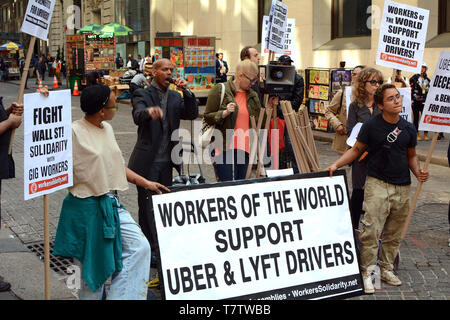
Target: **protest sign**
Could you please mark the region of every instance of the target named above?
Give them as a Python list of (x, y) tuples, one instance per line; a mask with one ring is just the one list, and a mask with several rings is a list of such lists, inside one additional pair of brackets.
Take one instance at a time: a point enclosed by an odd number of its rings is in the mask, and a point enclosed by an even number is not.
[(165, 298), (169, 300), (191, 299), (196, 300), (236, 299), (286, 300), (301, 299), (312, 299), (361, 294), (362, 287), (349, 210), (345, 171), (340, 171), (330, 178), (326, 172), (318, 173), (216, 184), (184, 187), (163, 195), (156, 195), (152, 198), (160, 252), (161, 273), (159, 277), (164, 287)]
[[(290, 19), (290, 17), (287, 21), (287, 25), (286, 29), (285, 38), (284, 50), (280, 53), (275, 53), (275, 58), (279, 58), (282, 55), (287, 55), (292, 57), (296, 56), (295, 39), (296, 34), (295, 31), (295, 27), (296, 23), (295, 19)], [(266, 39), (268, 35), (269, 20), (269, 16), (264, 16), (263, 19), (262, 35), (262, 39)], [(262, 40), (261, 56), (269, 56), (269, 49), (265, 46), (266, 42)]]
[(268, 30), (267, 37), (261, 39), (266, 39), (266, 43), (265, 48), (276, 53), (283, 53), (284, 51), (288, 11), (288, 6), (279, 1), (273, 0), (269, 16), (269, 21), (267, 25)]
[(450, 133), (450, 51), (443, 51), (439, 59), (432, 81), (430, 89), (428, 93), (419, 127), (419, 131), (445, 132)]
[(25, 200), (52, 193), (58, 190), (73, 186), (72, 161), (72, 142), (71, 119), (71, 94), (69, 90), (51, 92), (47, 98), (39, 93), (28, 94), (24, 95), (24, 192)]
[(20, 31), (40, 39), (46, 41), (47, 39), (51, 20), (56, 0), (29, 0), (28, 3), (27, 9), (24, 16), (24, 20)]
[(429, 10), (427, 10), (386, 0), (380, 30), (380, 35), (376, 63), (378, 65), (395, 69), (403, 70), (408, 72), (419, 73), (422, 65), (429, 19)]
[[(413, 123), (412, 112), (412, 111), (411, 88), (397, 88), (399, 92), (402, 97), (402, 103), (403, 107), (401, 112), (399, 116), (411, 123)], [(352, 104), (352, 95), (353, 87), (349, 86), (345, 88), (346, 102), (346, 106), (347, 117), (348, 119), (348, 114), (350, 107), (351, 102)]]

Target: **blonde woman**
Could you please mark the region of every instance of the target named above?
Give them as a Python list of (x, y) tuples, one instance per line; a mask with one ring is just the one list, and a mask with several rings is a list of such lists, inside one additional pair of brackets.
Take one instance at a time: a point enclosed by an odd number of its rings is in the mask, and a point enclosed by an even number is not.
[[(374, 99), (374, 95), (377, 89), (382, 85), (384, 81), (382, 73), (378, 70), (373, 68), (365, 68), (359, 73), (354, 85), (354, 89), (352, 95), (352, 102), (349, 107), (348, 117), (346, 127), (349, 136), (357, 123), (363, 123), (381, 113)], [(352, 164), (352, 185), (351, 208), (352, 222), (354, 229), (358, 229), (360, 216), (364, 213), (362, 207), (364, 199), (364, 186), (366, 181), (367, 169), (365, 165), (361, 163), (356, 159)]]
[[(215, 170), (220, 182), (245, 179), (245, 177), (249, 161), (249, 130), (251, 127), (250, 120), (250, 116), (254, 116), (257, 123), (259, 117), (261, 106), (257, 93), (250, 88), (258, 81), (258, 68), (251, 60), (245, 60), (238, 63), (236, 69), (235, 76), (225, 83), (225, 94), (222, 102), (220, 105), (222, 85), (216, 85), (211, 91), (208, 97), (204, 116), (207, 123), (215, 125), (222, 134), (223, 141), (222, 145), (215, 145)], [(278, 104), (278, 98), (274, 97), (268, 100), (267, 112), (272, 112), (274, 106)], [(227, 139), (227, 130), (231, 130), (232, 135), (232, 139)]]

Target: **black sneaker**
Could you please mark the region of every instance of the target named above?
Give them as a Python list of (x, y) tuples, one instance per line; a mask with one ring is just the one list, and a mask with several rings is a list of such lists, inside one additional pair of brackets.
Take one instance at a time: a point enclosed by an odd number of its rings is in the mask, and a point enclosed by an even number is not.
[(0, 292), (2, 292), (9, 291), (11, 287), (10, 283), (6, 282), (1, 279), (0, 280)]

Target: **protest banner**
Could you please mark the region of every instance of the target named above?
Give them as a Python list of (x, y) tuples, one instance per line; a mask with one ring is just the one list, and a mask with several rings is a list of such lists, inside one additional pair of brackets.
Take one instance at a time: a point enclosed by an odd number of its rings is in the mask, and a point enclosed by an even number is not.
[(408, 72), (419, 73), (422, 65), (429, 19), (429, 10), (398, 3), (391, 1), (386, 1), (384, 8), (381, 24), (376, 64), (382, 66), (395, 69), (403, 70)]
[[(288, 55), (292, 57), (296, 56), (295, 39), (296, 34), (295, 31), (296, 22), (295, 19), (287, 18), (287, 24), (285, 36), (285, 41), (284, 48), (283, 52), (279, 53), (275, 53), (275, 58), (279, 58), (282, 55)], [(263, 17), (262, 38), (260, 39), (266, 39), (268, 35), (269, 19), (268, 15)], [(266, 42), (262, 40), (261, 56), (269, 56), (269, 49), (265, 46)]]
[(72, 139), (71, 120), (71, 94), (70, 90), (51, 92), (48, 98), (39, 93), (24, 95), (24, 195), (26, 201), (43, 195), (44, 213), (44, 245), (45, 299), (50, 301), (50, 268), (49, 221), (49, 203), (48, 194), (73, 185)]
[(266, 40), (265, 48), (276, 53), (283, 53), (284, 49), (287, 23), (288, 9), (287, 5), (283, 4), (281, 1), (273, 0), (269, 16), (269, 21), (267, 25), (268, 32), (267, 33), (267, 37), (261, 38)]
[(52, 193), (58, 190), (72, 186), (73, 182), (72, 169), (72, 147), (71, 116), (71, 97), (70, 90), (64, 90), (50, 93), (48, 98), (38, 93), (28, 94), (24, 95), (24, 192), (25, 200)]
[[(441, 55), (438, 62), (425, 103), (421, 119), (419, 125), (419, 131), (428, 131), (435, 132), (425, 161), (424, 170), (428, 170), (429, 165), (431, 161), (432, 155), (437, 142), (438, 136), (440, 132), (450, 133), (450, 51), (442, 51)], [(410, 209), (402, 234), (402, 238), (405, 237), (409, 223), (416, 205), (423, 183), (419, 181), (411, 204)]]
[(293, 176), (174, 188), (171, 193), (152, 197), (160, 256), (160, 280), (164, 288), (164, 299), (177, 300), (259, 299), (264, 300), (320, 299), (361, 294), (363, 288), (354, 241), (349, 208), (345, 171), (339, 171), (332, 178), (325, 172)]
[(57, 0), (29, 0), (27, 8), (24, 16), (24, 20), (20, 31), (40, 39), (46, 41), (47, 39), (54, 7)]

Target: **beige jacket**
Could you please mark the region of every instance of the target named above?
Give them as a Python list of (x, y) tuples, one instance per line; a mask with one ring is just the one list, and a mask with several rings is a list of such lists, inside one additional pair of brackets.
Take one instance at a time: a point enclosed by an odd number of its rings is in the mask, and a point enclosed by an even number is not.
[[(336, 94), (330, 103), (325, 113), (325, 117), (330, 123), (334, 130), (335, 130), (341, 125), (343, 125), (345, 129), (347, 120), (346, 113), (346, 98), (343, 90), (339, 90)], [(349, 136), (345, 135), (339, 135), (337, 132), (333, 141), (332, 146), (333, 150), (341, 154), (345, 153), (349, 148), (346, 142)], [(340, 102), (342, 97), (342, 103)]]

